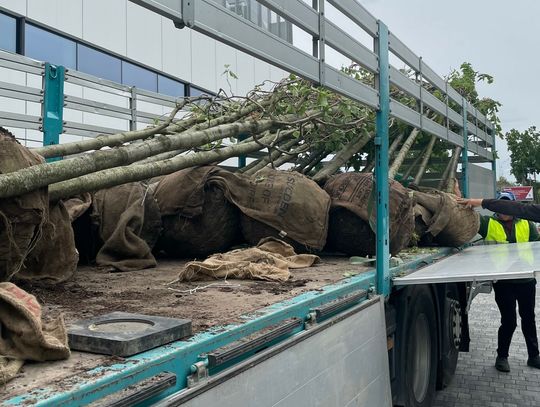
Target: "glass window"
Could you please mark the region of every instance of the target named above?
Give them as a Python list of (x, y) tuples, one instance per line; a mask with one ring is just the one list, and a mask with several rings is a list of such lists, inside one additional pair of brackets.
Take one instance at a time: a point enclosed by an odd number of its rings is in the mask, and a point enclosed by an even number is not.
[(0, 13), (0, 49), (6, 50), (12, 52), (16, 52), (16, 19), (12, 17)]
[(177, 81), (161, 75), (158, 75), (158, 92), (167, 95), (177, 97), (185, 97), (185, 84), (181, 82)]
[(53, 64), (62, 65), (68, 68), (76, 69), (76, 43), (68, 39), (45, 30), (41, 29), (30, 24), (25, 24), (25, 55), (29, 57), (40, 61), (49, 62)]
[(249, 7), (250, 7), (249, 12), (250, 19), (254, 24), (259, 25), (260, 25), (260, 23), (261, 5), (255, 0), (250, 0)]
[(157, 92), (157, 74), (144, 68), (135, 65), (124, 61), (122, 61), (122, 83), (131, 86), (135, 86), (147, 90)]
[(78, 60), (77, 61), (77, 70), (102, 78), (120, 83), (122, 71), (121, 64), (121, 60), (117, 58), (81, 44), (78, 44), (77, 49)]
[(191, 86), (190, 87), (190, 96), (194, 97), (199, 96), (203, 94), (207, 94), (208, 95), (210, 93), (201, 89)]

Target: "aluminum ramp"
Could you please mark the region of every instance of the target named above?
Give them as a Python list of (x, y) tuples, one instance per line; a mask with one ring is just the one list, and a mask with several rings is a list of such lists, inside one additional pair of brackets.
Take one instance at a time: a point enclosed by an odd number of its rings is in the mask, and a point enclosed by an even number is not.
[(494, 281), (512, 279), (533, 278), (540, 273), (540, 242), (528, 242), (530, 243), (485, 245), (472, 246), (432, 264), (404, 276), (395, 276), (392, 283), (397, 286), (420, 284), (455, 282), (467, 282)]

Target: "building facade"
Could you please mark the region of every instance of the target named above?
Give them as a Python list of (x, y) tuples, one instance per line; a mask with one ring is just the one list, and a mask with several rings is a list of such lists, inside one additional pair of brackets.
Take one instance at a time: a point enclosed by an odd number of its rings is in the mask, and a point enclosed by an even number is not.
[[(216, 93), (221, 89), (240, 96), (266, 80), (278, 81), (285, 75), (283, 71), (192, 30), (176, 28), (171, 21), (125, 0), (0, 0), (0, 50), (22, 55), (36, 60), (64, 66), (68, 69), (85, 73), (117, 83), (173, 97), (196, 96), (202, 93)], [(278, 16), (253, 0), (216, 0), (232, 11), (292, 43), (292, 27)], [(88, 112), (65, 109), (64, 119), (121, 130), (129, 130), (129, 124), (124, 120)], [(128, 107), (129, 102), (109, 93), (66, 84), (66, 95)], [(0, 111), (39, 116), (40, 104), (0, 96)], [(4, 82), (38, 88), (42, 87), (40, 76), (1, 67), (0, 73)], [(30, 147), (39, 144), (42, 139), (39, 131), (9, 128)], [(168, 109), (148, 103), (147, 110), (158, 115), (165, 114)], [(74, 141), (82, 136), (64, 134), (59, 142)], [(234, 72), (238, 79), (225, 75), (226, 68)]]

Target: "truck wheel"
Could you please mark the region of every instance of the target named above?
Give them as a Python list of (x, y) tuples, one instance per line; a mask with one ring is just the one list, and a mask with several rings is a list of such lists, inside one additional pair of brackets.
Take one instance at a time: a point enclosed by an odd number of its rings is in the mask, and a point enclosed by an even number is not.
[(458, 290), (456, 284), (447, 284), (442, 313), (442, 339), (441, 343), (442, 349), (440, 362), (437, 377), (437, 389), (442, 389), (449, 385), (454, 375), (456, 369), (459, 353), (462, 326), (461, 309)]
[(435, 306), (430, 289), (426, 286), (416, 286), (410, 294), (410, 301), (404, 327), (404, 361), (401, 372), (404, 383), (406, 407), (418, 407), (431, 406), (434, 397), (437, 377), (437, 328)]

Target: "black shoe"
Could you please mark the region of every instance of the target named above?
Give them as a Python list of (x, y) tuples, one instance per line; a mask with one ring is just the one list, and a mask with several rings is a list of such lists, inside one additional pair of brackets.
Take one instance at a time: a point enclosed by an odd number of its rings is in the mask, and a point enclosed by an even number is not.
[(496, 360), (495, 367), (498, 371), (505, 372), (510, 372), (510, 367), (508, 361), (509, 360), (505, 357), (497, 357)]
[(540, 369), (540, 356), (536, 355), (538, 356), (533, 357), (529, 357), (527, 363), (528, 366)]

